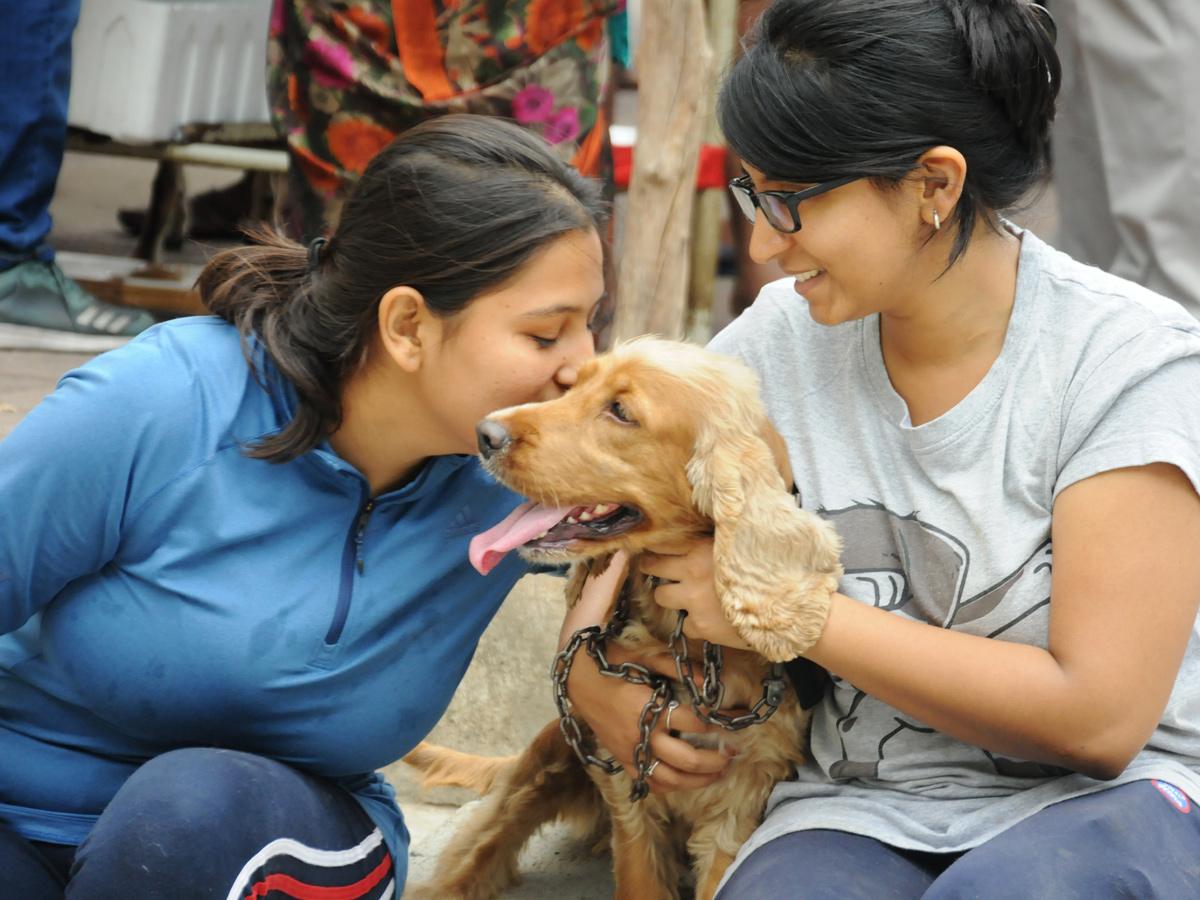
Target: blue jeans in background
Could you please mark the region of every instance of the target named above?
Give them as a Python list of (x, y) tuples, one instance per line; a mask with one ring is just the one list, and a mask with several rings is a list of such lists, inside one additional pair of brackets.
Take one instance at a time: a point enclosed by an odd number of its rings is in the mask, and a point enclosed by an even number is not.
[(51, 226), (49, 210), (65, 149), (68, 99), (71, 76), (71, 36), (79, 17), (81, 0), (0, 0), (0, 111), (0, 272), (28, 259), (52, 260), (55, 252), (45, 241)]

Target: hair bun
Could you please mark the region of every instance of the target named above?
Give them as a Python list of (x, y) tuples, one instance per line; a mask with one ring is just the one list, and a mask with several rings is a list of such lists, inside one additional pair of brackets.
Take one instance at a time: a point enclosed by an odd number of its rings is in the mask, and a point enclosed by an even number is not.
[(1057, 23), (1049, 9), (1040, 4), (1034, 3), (1029, 3), (1028, 6), (1043, 28), (1049, 35), (1052, 43), (1056, 44), (1058, 35)]
[(1043, 6), (1023, 0), (941, 0), (964, 43), (974, 81), (996, 101), (1021, 136), (1023, 145), (1034, 159), (1046, 157), (1048, 139), (1061, 81), (1061, 67), (1055, 47), (1057, 26), (1049, 11)]

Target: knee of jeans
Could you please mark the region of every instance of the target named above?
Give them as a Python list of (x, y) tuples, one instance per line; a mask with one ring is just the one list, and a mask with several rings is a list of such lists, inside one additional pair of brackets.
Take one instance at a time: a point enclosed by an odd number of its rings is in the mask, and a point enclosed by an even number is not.
[(162, 754), (148, 761), (131, 776), (113, 800), (122, 804), (165, 803), (194, 818), (208, 808), (223, 812), (243, 807), (253, 797), (257, 786), (264, 784), (280, 771), (291, 772), (283, 763), (245, 752), (212, 748), (186, 748)]
[(1099, 896), (1107, 896), (1106, 888), (1118, 883), (1128, 898), (1157, 896), (1149, 891), (1151, 880), (1137, 860), (1116, 861), (1111, 867), (1103, 865), (1093, 856), (1058, 847), (1025, 848), (1027, 852), (1019, 852), (1012, 848), (998, 851), (984, 844), (984, 852), (972, 851), (965, 854), (938, 877), (922, 900), (1063, 900), (1094, 900)]
[(251, 754), (206, 748), (189, 748), (161, 754), (138, 769), (119, 790), (78, 852), (75, 869), (82, 871), (89, 862), (93, 871), (114, 866), (143, 865), (147, 857), (168, 859), (200, 840), (208, 842), (245, 816), (252, 814), (257, 776), (266, 769), (283, 765)]

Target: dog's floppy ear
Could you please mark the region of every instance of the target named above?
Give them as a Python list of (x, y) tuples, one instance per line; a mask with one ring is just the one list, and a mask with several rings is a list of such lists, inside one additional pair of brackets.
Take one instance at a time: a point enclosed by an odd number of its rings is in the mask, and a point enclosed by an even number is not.
[[(782, 441), (768, 423), (757, 435), (740, 429), (735, 422), (703, 428), (687, 470), (696, 508), (714, 521), (715, 582), (726, 616), (744, 640), (761, 655), (776, 663), (794, 659), (814, 644), (824, 626), (831, 596), (841, 575), (839, 538), (833, 528), (813, 514), (797, 507), (781, 474), (779, 458), (767, 441), (782, 445)], [(782, 465), (790, 472), (784, 450)]]

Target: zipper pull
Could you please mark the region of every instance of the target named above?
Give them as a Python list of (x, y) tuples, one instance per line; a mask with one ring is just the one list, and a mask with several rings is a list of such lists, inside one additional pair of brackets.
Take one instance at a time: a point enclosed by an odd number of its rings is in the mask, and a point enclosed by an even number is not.
[(374, 507), (374, 501), (372, 500), (365, 505), (360, 515), (358, 526), (354, 540), (355, 540), (357, 569), (360, 575), (364, 573), (364, 563), (362, 552), (363, 537)]

